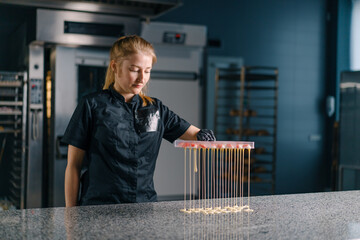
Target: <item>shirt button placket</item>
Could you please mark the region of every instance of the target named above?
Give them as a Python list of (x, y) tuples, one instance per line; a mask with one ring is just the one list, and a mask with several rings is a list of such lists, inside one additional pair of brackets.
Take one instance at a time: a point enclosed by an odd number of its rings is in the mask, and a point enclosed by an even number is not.
[(135, 203), (136, 199), (137, 191), (138, 171), (138, 165), (136, 153), (137, 140), (136, 127), (135, 128), (134, 113), (135, 110), (132, 104), (130, 113), (131, 112), (128, 116), (128, 121), (130, 128), (130, 133), (131, 131), (130, 138), (130, 142), (129, 147), (131, 155), (131, 158), (134, 160), (133, 165), (133, 172), (134, 174), (133, 179), (133, 183), (132, 190), (134, 191), (133, 200)]

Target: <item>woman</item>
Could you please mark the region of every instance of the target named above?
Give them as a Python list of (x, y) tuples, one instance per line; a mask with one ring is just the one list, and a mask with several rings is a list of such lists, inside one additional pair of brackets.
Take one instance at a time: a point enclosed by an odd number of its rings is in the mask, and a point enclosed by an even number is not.
[(150, 72), (157, 59), (152, 45), (140, 37), (135, 35), (120, 37), (113, 45), (110, 51), (110, 61), (107, 71), (104, 87), (102, 91), (85, 96), (79, 103), (72, 117), (64, 135), (63, 141), (69, 145), (68, 152), (68, 161), (65, 176), (65, 198), (66, 206), (106, 204), (155, 201), (157, 197), (154, 189), (153, 176), (156, 162), (162, 138), (172, 142), (177, 139), (211, 141), (216, 140), (211, 130), (201, 130), (185, 121), (170, 110), (157, 99), (146, 96), (143, 90), (150, 78)]

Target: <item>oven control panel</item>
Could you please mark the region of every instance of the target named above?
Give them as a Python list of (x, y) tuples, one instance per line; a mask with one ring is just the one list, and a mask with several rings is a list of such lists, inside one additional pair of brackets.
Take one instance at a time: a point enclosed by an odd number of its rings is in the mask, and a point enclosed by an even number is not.
[(30, 103), (33, 104), (41, 104), (42, 102), (42, 79), (39, 79), (34, 78), (30, 79)]
[(186, 35), (185, 33), (173, 32), (164, 32), (163, 37), (163, 43), (180, 44), (185, 44)]

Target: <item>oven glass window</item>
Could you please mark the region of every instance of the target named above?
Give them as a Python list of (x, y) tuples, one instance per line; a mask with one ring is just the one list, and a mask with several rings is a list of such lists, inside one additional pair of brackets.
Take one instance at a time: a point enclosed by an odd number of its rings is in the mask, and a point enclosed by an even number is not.
[(106, 67), (85, 66), (81, 65), (78, 68), (78, 101), (84, 96), (90, 93), (96, 92), (101, 90), (104, 84), (105, 77), (106, 73)]

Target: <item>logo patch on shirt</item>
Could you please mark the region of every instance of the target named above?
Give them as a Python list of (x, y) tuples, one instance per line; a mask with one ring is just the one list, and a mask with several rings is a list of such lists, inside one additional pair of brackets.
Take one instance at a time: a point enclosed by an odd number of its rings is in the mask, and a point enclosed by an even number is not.
[(152, 106), (143, 108), (138, 109), (135, 113), (136, 125), (138, 131), (141, 132), (153, 132), (158, 130), (158, 126), (160, 118), (160, 114), (158, 109)]

